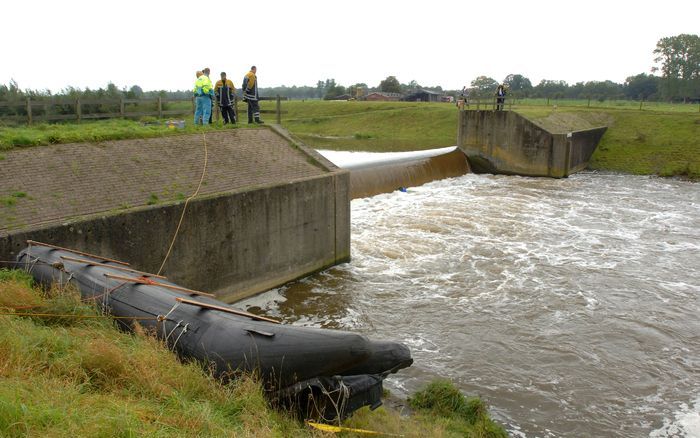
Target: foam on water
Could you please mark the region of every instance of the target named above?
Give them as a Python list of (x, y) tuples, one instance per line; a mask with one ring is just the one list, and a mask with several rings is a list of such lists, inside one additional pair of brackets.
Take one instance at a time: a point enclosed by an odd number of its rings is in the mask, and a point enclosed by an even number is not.
[(672, 418), (664, 418), (662, 427), (653, 431), (648, 435), (652, 438), (683, 437), (692, 438), (696, 438), (700, 437), (700, 397), (697, 397), (691, 407), (684, 403), (680, 403), (677, 411), (673, 413)]
[(408, 394), (438, 376), (451, 378), (464, 392), (481, 395), (514, 436), (684, 436), (693, 436), (700, 382), (700, 186), (689, 182), (645, 177), (584, 173), (562, 180), (480, 175), (468, 175), (352, 202), (352, 262), (289, 285), (272, 293), (287, 300), (271, 298), (255, 304), (290, 323), (359, 330), (373, 337), (400, 340), (411, 346), (416, 363), (390, 380), (393, 392)]

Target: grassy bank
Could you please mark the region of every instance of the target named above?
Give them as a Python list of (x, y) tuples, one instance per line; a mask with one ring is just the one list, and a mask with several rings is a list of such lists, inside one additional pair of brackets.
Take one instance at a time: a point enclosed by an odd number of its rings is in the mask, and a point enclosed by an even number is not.
[[(30, 126), (8, 127), (0, 126), (0, 153), (18, 147), (24, 147), (81, 142), (94, 142), (138, 138), (149, 138), (200, 132), (207, 130), (235, 129), (239, 126), (216, 124), (202, 128), (193, 126), (191, 122), (183, 129), (167, 127), (163, 121), (149, 120), (147, 122), (122, 119), (110, 119), (108, 120), (55, 124), (41, 123)], [(249, 125), (240, 125), (244, 128)]]
[[(223, 384), (210, 377), (198, 363), (183, 364), (156, 340), (142, 333), (129, 334), (116, 330), (111, 319), (102, 317), (93, 306), (81, 303), (75, 291), (55, 289), (44, 291), (32, 286), (31, 278), (22, 272), (0, 269), (0, 411), (0, 436), (105, 437), (176, 436), (188, 437), (249, 436), (279, 436), (286, 437), (327, 436), (310, 428), (289, 413), (271, 408), (265, 398), (261, 386), (251, 378), (243, 378), (229, 384)], [(414, 396), (412, 403), (417, 412), (408, 418), (382, 408), (373, 412), (363, 409), (342, 426), (369, 430), (412, 437), (426, 436), (447, 437), (455, 436), (504, 437), (506, 432), (489, 420), (484, 403), (476, 399), (465, 399), (452, 385), (439, 382)], [(17, 316), (21, 313), (50, 314), (63, 316)], [(352, 432), (343, 436), (362, 436)]]
[[(546, 106), (541, 102), (524, 100), (513, 106), (514, 110), (551, 129), (562, 132), (604, 125), (609, 127), (590, 163), (589, 168), (635, 174), (653, 174), (665, 176), (683, 176), (700, 180), (700, 115), (696, 105), (646, 103), (641, 111), (637, 102), (607, 102), (588, 105), (585, 101), (558, 101)], [(443, 103), (331, 101), (291, 101), (283, 103), (283, 126), (302, 141), (315, 148), (322, 149), (382, 152), (419, 150), (456, 145), (457, 112), (454, 105)], [(0, 160), (4, 159), (1, 151), (17, 147), (45, 144), (158, 136), (197, 132), (202, 129), (189, 126), (183, 131), (126, 120), (109, 120), (76, 124), (42, 125), (18, 128), (0, 128)], [(274, 110), (275, 102), (263, 101), (262, 108)], [(268, 123), (274, 121), (274, 114), (266, 114)], [(204, 129), (224, 129), (221, 127), (210, 127)]]

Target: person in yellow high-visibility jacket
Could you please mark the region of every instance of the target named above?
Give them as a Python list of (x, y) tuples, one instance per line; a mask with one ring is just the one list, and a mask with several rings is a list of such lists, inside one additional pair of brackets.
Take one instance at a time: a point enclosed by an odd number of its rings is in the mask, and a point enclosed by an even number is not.
[(259, 100), (257, 79), (256, 72), (257, 71), (256, 66), (252, 66), (249, 72), (244, 77), (242, 89), (243, 89), (243, 98), (246, 102), (248, 106), (248, 124), (253, 123), (253, 118), (255, 122), (260, 124), (265, 123), (260, 118)]
[(211, 110), (212, 106), (213, 86), (211, 81), (208, 76), (201, 71), (196, 72), (197, 79), (194, 86), (193, 92), (195, 99), (195, 107), (194, 124), (196, 125), (201, 123), (202, 125), (210, 123)]

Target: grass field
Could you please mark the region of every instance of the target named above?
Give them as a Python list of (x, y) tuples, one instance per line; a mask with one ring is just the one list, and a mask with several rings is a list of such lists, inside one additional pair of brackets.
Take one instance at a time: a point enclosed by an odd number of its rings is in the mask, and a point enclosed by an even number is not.
[[(225, 385), (213, 378), (197, 363), (183, 364), (159, 342), (142, 332), (131, 334), (117, 330), (112, 320), (98, 313), (95, 307), (81, 302), (78, 293), (69, 289), (42, 290), (32, 285), (31, 277), (21, 271), (0, 269), (0, 437), (50, 436), (55, 437), (219, 437), (242, 436), (267, 437), (318, 437), (327, 435), (311, 429), (289, 412), (272, 408), (264, 396), (262, 386), (249, 376)], [(489, 419), (484, 403), (477, 399), (467, 399), (449, 383), (437, 382), (413, 396), (414, 415), (406, 418), (393, 411), (381, 408), (373, 412), (363, 409), (342, 425), (409, 437), (506, 437), (504, 430)], [(19, 316), (29, 313), (45, 316)], [(360, 436), (351, 432), (342, 436)]]
[[(683, 176), (700, 180), (700, 113), (697, 105), (646, 103), (639, 110), (639, 102), (621, 101), (591, 102), (558, 100), (546, 105), (545, 100), (518, 100), (513, 104), (512, 109), (553, 130), (566, 131), (604, 125), (609, 127), (590, 163), (590, 168), (636, 174), (653, 174), (665, 176)], [(418, 150), (448, 146), (456, 144), (458, 112), (453, 104), (437, 103), (336, 101), (314, 101), (284, 101), (282, 123), (295, 137), (315, 148), (323, 149), (384, 152)], [(205, 128), (194, 128), (186, 116), (187, 129), (169, 129), (165, 126), (118, 119), (91, 122), (58, 124), (39, 124), (28, 127), (0, 127), (0, 161), (4, 158), (2, 151), (14, 148), (59, 143), (108, 140), (173, 135), (219, 129), (237, 129), (218, 125)], [(274, 110), (275, 101), (262, 101), (262, 109)], [(275, 121), (275, 114), (265, 114), (264, 119), (269, 123)], [(244, 122), (238, 128), (249, 128)], [(481, 108), (488, 107), (483, 102)]]

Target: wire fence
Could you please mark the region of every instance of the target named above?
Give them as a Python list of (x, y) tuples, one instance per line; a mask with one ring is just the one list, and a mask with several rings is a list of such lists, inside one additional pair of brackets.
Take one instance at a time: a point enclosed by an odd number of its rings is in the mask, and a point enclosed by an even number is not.
[[(609, 100), (585, 99), (528, 98), (515, 98), (506, 96), (502, 109), (507, 109), (511, 110), (526, 106), (531, 107), (571, 107), (601, 109), (626, 109), (630, 110), (684, 113), (700, 112), (700, 103), (675, 103), (639, 100)], [(498, 106), (497, 97), (460, 97), (457, 101), (457, 106), (466, 109), (490, 109), (495, 110)]]
[[(35, 122), (73, 121), (118, 118), (133, 118), (154, 117), (160, 119), (171, 116), (193, 114), (195, 107), (194, 98), (180, 99), (170, 99), (159, 97), (154, 99), (45, 99), (33, 100), (29, 98), (19, 101), (0, 101), (0, 121), (7, 122), (21, 123), (25, 122), (29, 125)], [(281, 101), (288, 99), (279, 95), (274, 97), (261, 97), (260, 100), (275, 100), (276, 104), (274, 110), (263, 110), (260, 112), (276, 114), (279, 123), (283, 112), (281, 108)], [(217, 122), (220, 118), (220, 111), (218, 105), (214, 105), (213, 117)], [(240, 100), (236, 96), (234, 104), (234, 110), (237, 117)]]

